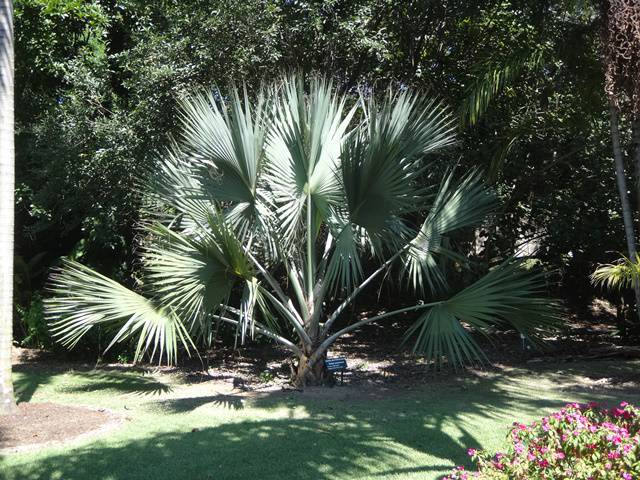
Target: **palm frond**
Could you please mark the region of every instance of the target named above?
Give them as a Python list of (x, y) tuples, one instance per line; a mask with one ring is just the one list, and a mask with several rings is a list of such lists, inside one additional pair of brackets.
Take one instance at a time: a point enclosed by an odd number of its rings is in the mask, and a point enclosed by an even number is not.
[[(156, 220), (170, 222), (175, 219), (176, 214), (180, 216), (180, 223), (186, 232), (195, 231), (205, 224), (212, 207), (211, 199), (207, 198), (207, 192), (202, 181), (208, 176), (206, 168), (189, 160), (180, 150), (178, 145), (174, 143), (167, 150), (163, 156), (157, 163), (156, 170), (147, 177), (144, 187), (144, 191), (151, 204), (143, 209), (147, 217)], [(166, 207), (170, 208), (168, 213)]]
[(434, 100), (429, 100), (404, 92), (399, 94), (389, 93), (380, 107), (373, 98), (366, 105), (367, 128), (362, 134), (351, 136), (344, 145), (341, 155), (341, 178), (351, 221), (364, 228), (371, 234), (382, 230), (391, 217), (418, 210), (422, 206), (427, 192), (423, 183), (419, 181), (427, 165), (424, 161), (424, 156), (447, 146), (454, 142), (453, 121), (446, 109)]
[(144, 259), (145, 284), (155, 297), (162, 299), (162, 305), (166, 308), (170, 308), (188, 324), (190, 333), (199, 338), (210, 338), (210, 315), (216, 311), (221, 303), (226, 303), (234, 285), (239, 279), (225, 253), (220, 247), (211, 233), (206, 233), (198, 239), (184, 236), (157, 223), (149, 228), (153, 238), (146, 248)]
[(329, 225), (336, 242), (334, 251), (329, 263), (328, 278), (335, 288), (350, 289), (360, 278), (362, 272), (359, 256), (366, 247), (371, 254), (383, 258), (385, 251), (396, 252), (416, 234), (402, 216), (420, 210), (428, 193), (421, 178), (426, 168), (424, 156), (452, 143), (454, 139), (452, 120), (444, 107), (432, 100), (425, 100), (406, 92), (396, 94), (389, 92), (380, 106), (372, 99), (365, 103), (366, 123), (360, 131), (351, 135), (343, 144), (340, 156), (340, 179), (344, 200), (331, 210)]
[(407, 277), (413, 289), (423, 292), (426, 286), (433, 292), (440, 292), (447, 289), (446, 276), (441, 267), (441, 263), (437, 258), (464, 262), (464, 258), (447, 248), (446, 235), (465, 227), (479, 225), (496, 208), (497, 200), (494, 194), (483, 182), (480, 173), (472, 171), (463, 177), (458, 183), (454, 183), (454, 173), (453, 169), (444, 177), (430, 210), (417, 235), (411, 242), (411, 247), (407, 252), (400, 275)]
[(361, 249), (358, 243), (358, 235), (356, 231), (357, 228), (350, 223), (346, 222), (338, 226), (334, 226), (332, 229), (336, 235), (333, 250), (330, 255), (327, 267), (326, 276), (325, 280), (329, 286), (329, 290), (333, 292), (341, 290), (347, 292), (352, 290), (362, 277), (363, 271), (360, 258), (361, 254)]
[(636, 254), (635, 262), (624, 256), (614, 263), (601, 265), (591, 274), (591, 280), (594, 285), (613, 290), (621, 290), (625, 288), (632, 288), (640, 282), (640, 255)]
[(272, 127), (268, 133), (265, 152), (267, 160), (265, 176), (276, 206), (283, 238), (291, 242), (303, 216), (308, 196), (310, 196), (316, 213), (322, 219), (327, 218), (329, 205), (336, 204), (341, 200), (340, 187), (335, 174), (339, 164), (340, 149), (347, 134), (347, 129), (355, 111), (355, 107), (343, 115), (345, 98), (333, 92), (331, 82), (316, 79), (311, 82), (309, 93), (305, 94), (303, 80), (299, 77), (289, 77), (279, 86), (280, 100), (274, 103), (272, 115)]
[(484, 334), (489, 326), (510, 326), (534, 343), (540, 342), (541, 335), (557, 327), (560, 316), (560, 305), (544, 297), (545, 282), (542, 274), (531, 273), (524, 269), (521, 261), (510, 260), (493, 269), (487, 274), (449, 299), (440, 303), (426, 311), (407, 332), (406, 339), (415, 335), (414, 351), (423, 354), (436, 363), (440, 363), (444, 355), (454, 367), (487, 360), (479, 346), (470, 334), (468, 328)]
[(482, 71), (476, 74), (476, 78), (467, 91), (467, 96), (462, 108), (461, 117), (463, 122), (473, 126), (486, 111), (493, 100), (503, 89), (517, 78), (528, 68), (532, 69), (541, 66), (545, 59), (546, 49), (544, 45), (534, 49), (516, 53), (496, 64), (484, 65)]
[(62, 269), (52, 275), (50, 287), (54, 296), (46, 301), (46, 318), (54, 337), (65, 346), (72, 347), (90, 330), (98, 325), (118, 329), (107, 349), (111, 348), (113, 344), (138, 336), (134, 360), (139, 361), (145, 353), (150, 352), (151, 361), (158, 354), (159, 362), (165, 357), (168, 364), (176, 363), (179, 343), (188, 351), (193, 345), (186, 329), (177, 315), (169, 308), (161, 308), (151, 301), (87, 267), (72, 261), (65, 261)]
[(201, 168), (196, 168), (198, 179), (197, 188), (190, 191), (197, 201), (212, 202), (225, 205), (231, 204), (231, 215), (227, 218), (234, 223), (234, 227), (243, 231), (250, 229), (258, 213), (256, 204), (264, 200), (258, 192), (259, 177), (263, 166), (263, 158), (266, 123), (265, 97), (261, 94), (252, 106), (245, 89), (242, 94), (234, 87), (227, 105), (220, 92), (200, 93), (184, 99), (181, 104), (183, 129), (180, 147), (187, 161)]

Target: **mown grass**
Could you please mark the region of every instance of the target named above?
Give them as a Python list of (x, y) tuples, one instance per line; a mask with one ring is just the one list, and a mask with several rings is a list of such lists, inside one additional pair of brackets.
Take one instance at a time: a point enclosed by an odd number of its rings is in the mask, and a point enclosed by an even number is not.
[(348, 396), (290, 392), (277, 392), (249, 398), (230, 392), (221, 392), (217, 383), (186, 384), (174, 376), (103, 370), (82, 372), (24, 368), (15, 373), (16, 390), (21, 401), (41, 402), (45, 401), (106, 407), (127, 418), (121, 426), (104, 436), (69, 445), (4, 456), (0, 469), (0, 479), (57, 479), (61, 480), (116, 479), (252, 479), (436, 479), (456, 464), (466, 463), (466, 448), (471, 447), (498, 449), (503, 446), (508, 427), (514, 420), (530, 421), (570, 401), (639, 401), (638, 391), (614, 389), (594, 391), (581, 387), (582, 376), (635, 375), (638, 363), (599, 362), (573, 365), (565, 370), (512, 370), (481, 375), (470, 375), (406, 390), (394, 390), (375, 396), (340, 387)]

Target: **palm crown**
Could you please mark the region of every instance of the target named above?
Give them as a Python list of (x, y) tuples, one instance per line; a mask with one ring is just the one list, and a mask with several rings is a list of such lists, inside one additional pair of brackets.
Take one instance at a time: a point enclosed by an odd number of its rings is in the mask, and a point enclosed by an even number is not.
[[(469, 329), (485, 332), (490, 325), (507, 322), (532, 339), (555, 322), (554, 304), (540, 296), (542, 277), (528, 274), (514, 261), (504, 262), (473, 284), (443, 300), (412, 305), (335, 328), (335, 321), (361, 291), (394, 267), (419, 299), (436, 292), (441, 299), (449, 290), (445, 265), (465, 258), (451, 250), (447, 237), (454, 231), (481, 223), (496, 206), (496, 199), (473, 171), (455, 182), (452, 170), (438, 179), (427, 158), (454, 142), (452, 119), (441, 105), (409, 91), (387, 94), (383, 99), (361, 98), (351, 109), (329, 81), (314, 78), (306, 88), (300, 77), (283, 78), (250, 103), (246, 92), (233, 89), (229, 99), (216, 93), (192, 95), (182, 103), (182, 134), (164, 156), (146, 186), (152, 214), (144, 227), (149, 236), (143, 253), (144, 279), (140, 294), (71, 260), (52, 276), (53, 297), (47, 303), (47, 314), (54, 333), (63, 344), (72, 346), (95, 325), (116, 326), (113, 343), (137, 337), (136, 361), (145, 353), (175, 363), (180, 344), (187, 352), (211, 341), (214, 324), (230, 324), (242, 340), (261, 334), (280, 343), (298, 357), (297, 383), (317, 382), (324, 375), (322, 359), (333, 342), (342, 335), (365, 324), (414, 310), (420, 315), (407, 333), (415, 339), (414, 349), (438, 361), (445, 355), (456, 366), (484, 358)], [(378, 267), (365, 273), (363, 258)]]

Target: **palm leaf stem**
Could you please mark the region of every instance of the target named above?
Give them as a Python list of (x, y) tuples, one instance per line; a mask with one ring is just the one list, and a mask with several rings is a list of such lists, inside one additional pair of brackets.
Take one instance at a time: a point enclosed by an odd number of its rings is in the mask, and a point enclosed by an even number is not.
[(386, 270), (389, 266), (407, 250), (411, 247), (411, 243), (408, 243), (400, 249), (386, 261), (356, 288), (351, 293), (336, 309), (328, 318), (324, 325), (322, 336), (327, 335), (332, 325), (339, 316), (350, 303), (356, 298), (359, 293), (381, 273)]
[(267, 290), (262, 287), (259, 287), (260, 290), (271, 302), (290, 322), (296, 331), (302, 341), (306, 344), (311, 344), (312, 341), (305, 330), (303, 325), (296, 316), (292, 315), (290, 309), (288, 308), (273, 295)]
[(310, 361), (312, 362), (318, 359), (333, 343), (336, 339), (369, 323), (403, 313), (429, 308), (444, 303), (443, 301), (439, 301), (425, 304), (420, 304), (395, 310), (371, 317), (366, 318), (348, 326), (336, 332), (325, 339), (314, 353), (314, 355)]
[(297, 311), (293, 307), (291, 299), (286, 295), (277, 281), (261, 264), (247, 249), (246, 253), (248, 257), (267, 281), (273, 289), (276, 294), (280, 299), (283, 305), (286, 305), (288, 310), (292, 314), (296, 317), (298, 321), (303, 322), (299, 315)]
[[(265, 336), (274, 340), (282, 345), (288, 349), (296, 355), (300, 356), (303, 353), (298, 346), (297, 346), (289, 340), (283, 337), (272, 332), (265, 327), (256, 325), (255, 327), (255, 331)], [(217, 320), (235, 325), (239, 325), (240, 321), (218, 315), (214, 315), (212, 319)]]

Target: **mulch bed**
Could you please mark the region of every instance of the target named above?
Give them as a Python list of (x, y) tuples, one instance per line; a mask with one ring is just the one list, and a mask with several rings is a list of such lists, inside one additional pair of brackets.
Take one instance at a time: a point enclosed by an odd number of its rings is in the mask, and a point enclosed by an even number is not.
[(67, 441), (99, 434), (119, 424), (121, 419), (115, 414), (103, 409), (92, 409), (84, 407), (61, 405), (50, 403), (20, 403), (16, 413), (0, 417), (0, 452), (5, 453), (38, 448), (44, 445), (51, 446), (59, 445)]

